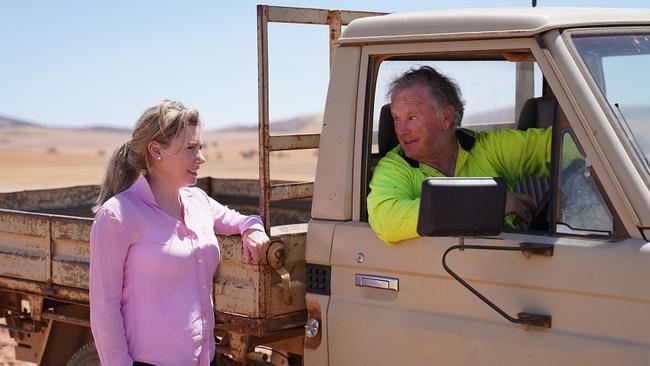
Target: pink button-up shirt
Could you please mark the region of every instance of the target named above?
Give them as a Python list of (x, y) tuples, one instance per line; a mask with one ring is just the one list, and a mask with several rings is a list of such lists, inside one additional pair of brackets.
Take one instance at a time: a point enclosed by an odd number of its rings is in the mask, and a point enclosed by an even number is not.
[(97, 213), (91, 232), (90, 298), (92, 334), (103, 366), (130, 365), (135, 360), (161, 366), (208, 365), (216, 352), (213, 334), (214, 316), (211, 292), (213, 275), (219, 263), (220, 253), (215, 231), (221, 234), (240, 234), (249, 229), (264, 230), (259, 216), (244, 216), (218, 203), (199, 188), (184, 188), (179, 191), (184, 215), (184, 223), (173, 218), (162, 211), (155, 200), (146, 178), (142, 175), (130, 188), (107, 201)]

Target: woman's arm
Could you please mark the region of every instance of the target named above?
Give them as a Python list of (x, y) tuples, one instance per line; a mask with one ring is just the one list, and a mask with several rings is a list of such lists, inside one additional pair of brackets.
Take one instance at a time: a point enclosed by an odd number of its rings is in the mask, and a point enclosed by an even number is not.
[(263, 259), (267, 247), (268, 247), (270, 240), (265, 232), (263, 223), (260, 217), (256, 215), (247, 216), (220, 204), (212, 198), (208, 197), (209, 204), (215, 218), (214, 223), (214, 228), (215, 232), (229, 235), (236, 234), (241, 234), (244, 247), (243, 259), (245, 263), (260, 263)]
[(104, 208), (98, 212), (92, 227), (90, 239), (90, 316), (92, 332), (102, 365), (132, 365), (133, 361), (129, 353), (121, 310), (121, 306), (124, 265), (129, 245), (129, 239), (122, 224), (115, 214)]

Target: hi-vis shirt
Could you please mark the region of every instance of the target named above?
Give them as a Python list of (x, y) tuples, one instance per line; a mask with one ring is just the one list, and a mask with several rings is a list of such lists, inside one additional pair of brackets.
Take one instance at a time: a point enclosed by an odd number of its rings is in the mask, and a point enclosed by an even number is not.
[[(530, 129), (523, 131), (508, 129), (497, 129), (486, 132), (477, 132), (464, 129), (455, 130), (459, 147), (454, 176), (461, 177), (501, 177), (505, 179), (509, 190), (520, 179), (527, 176), (549, 176), (552, 129)], [(390, 245), (402, 240), (418, 237), (416, 230), (422, 183), (427, 177), (445, 177), (442, 173), (433, 167), (406, 157), (400, 144), (384, 156), (375, 168), (370, 184), (371, 191), (367, 200), (369, 223), (379, 238)], [(506, 219), (506, 226), (514, 227), (512, 222), (513, 216), (509, 215)]]

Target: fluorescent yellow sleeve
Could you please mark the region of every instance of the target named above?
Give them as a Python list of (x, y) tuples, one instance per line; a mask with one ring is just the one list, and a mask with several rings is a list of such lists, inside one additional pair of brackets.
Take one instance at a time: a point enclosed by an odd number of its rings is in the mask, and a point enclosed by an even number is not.
[[(476, 139), (474, 144), (468, 151), (459, 147), (456, 169), (456, 176), (467, 177), (503, 177), (507, 182), (509, 190), (521, 178), (527, 176), (548, 176), (550, 168), (551, 128), (546, 129), (530, 129), (526, 131), (503, 129), (481, 132), (466, 131)], [(416, 229), (422, 181), (431, 176), (444, 176), (438, 170), (421, 163), (416, 167), (410, 166), (403, 156), (401, 147), (397, 146), (384, 157), (380, 161), (374, 170), (370, 185), (371, 192), (368, 196), (367, 203), (370, 225), (380, 239), (390, 245), (402, 240), (417, 237)], [(513, 227), (513, 218), (509, 215), (506, 219), (505, 226)]]

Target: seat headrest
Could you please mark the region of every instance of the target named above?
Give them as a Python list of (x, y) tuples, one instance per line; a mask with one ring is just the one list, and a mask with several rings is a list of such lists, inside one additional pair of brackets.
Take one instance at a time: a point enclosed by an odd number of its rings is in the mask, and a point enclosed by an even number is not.
[(394, 124), (394, 120), (392, 116), (390, 107), (390, 103), (384, 105), (381, 109), (379, 121), (378, 133), (377, 137), (379, 154), (381, 158), (386, 155), (392, 149), (399, 144), (399, 142), (395, 133)]
[(554, 97), (539, 97), (527, 99), (522, 108), (516, 125), (518, 130), (526, 130), (530, 128), (546, 128), (552, 126), (553, 123), (556, 117), (556, 101)]

